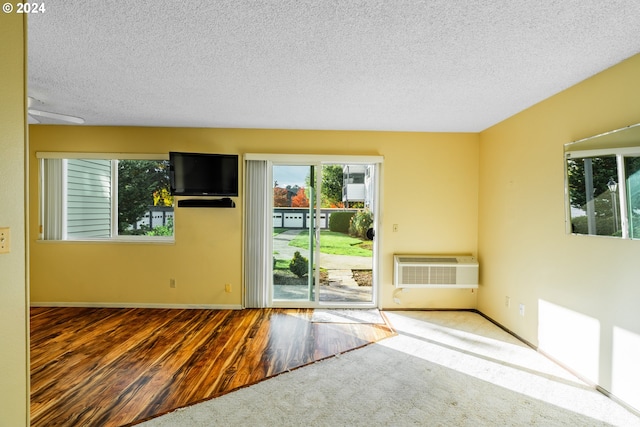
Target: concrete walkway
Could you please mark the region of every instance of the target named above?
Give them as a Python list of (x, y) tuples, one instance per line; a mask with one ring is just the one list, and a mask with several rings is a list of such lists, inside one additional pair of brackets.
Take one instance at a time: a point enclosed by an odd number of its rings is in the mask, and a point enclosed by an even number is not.
[(290, 242), (300, 234), (300, 230), (288, 230), (273, 236), (273, 253), (276, 258), (283, 259), (291, 259), (296, 251), (303, 251), (302, 249), (291, 246), (288, 246)]

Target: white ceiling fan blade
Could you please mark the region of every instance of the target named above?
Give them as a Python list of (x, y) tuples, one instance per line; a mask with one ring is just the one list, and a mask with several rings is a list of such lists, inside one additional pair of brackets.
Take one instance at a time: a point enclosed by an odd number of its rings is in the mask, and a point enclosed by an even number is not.
[(55, 113), (33, 109), (29, 109), (28, 112), (30, 115), (53, 119), (72, 123), (81, 124), (85, 122), (83, 118), (68, 115)]

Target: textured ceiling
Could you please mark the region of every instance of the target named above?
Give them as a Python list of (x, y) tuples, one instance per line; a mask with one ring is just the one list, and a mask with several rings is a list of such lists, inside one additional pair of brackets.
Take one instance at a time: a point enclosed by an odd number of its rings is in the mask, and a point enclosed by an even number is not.
[[(115, 1), (46, 0), (46, 12), (28, 17), (28, 91), (38, 109), (83, 117), (89, 125), (103, 125), (426, 131), (478, 132), (570, 86), (640, 52), (640, 0), (387, 0), (273, 0), (177, 1), (173, 0)], [(63, 123), (55, 120), (38, 119), (44, 123)]]

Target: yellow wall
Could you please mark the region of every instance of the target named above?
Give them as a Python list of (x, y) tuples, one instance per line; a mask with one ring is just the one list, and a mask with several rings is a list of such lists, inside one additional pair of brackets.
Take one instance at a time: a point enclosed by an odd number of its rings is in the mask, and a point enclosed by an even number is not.
[(28, 403), (29, 399), (28, 329), (27, 314), (28, 298), (26, 268), (25, 207), (25, 159), (26, 135), (25, 112), (25, 44), (23, 15), (1, 13), (0, 19), (0, 121), (0, 227), (10, 227), (11, 239), (11, 251), (7, 254), (0, 254), (0, 384), (0, 427), (28, 425), (29, 421)]
[[(243, 197), (236, 198), (237, 209), (200, 209), (176, 208), (175, 245), (106, 243), (37, 242), (37, 151), (123, 152), (164, 153), (171, 151), (192, 151), (197, 152), (380, 155), (384, 156), (382, 191), (382, 229), (378, 233), (382, 248), (382, 301), (384, 307), (476, 308), (476, 294), (466, 290), (413, 290), (401, 298), (402, 304), (393, 304), (392, 257), (394, 253), (467, 253), (475, 255), (477, 251), (478, 134), (466, 134), (253, 130), (59, 126), (37, 126), (30, 128), (30, 195), (31, 205), (29, 226), (32, 231), (31, 260), (31, 303), (61, 303), (152, 304), (163, 305), (178, 304), (236, 306), (241, 305)], [(224, 283), (231, 283), (234, 291), (228, 295), (224, 291)], [(177, 278), (177, 288), (169, 288), (169, 278)], [(392, 224), (399, 224), (399, 232), (392, 232)]]
[[(640, 409), (640, 369), (636, 363), (640, 356), (640, 242), (609, 238), (566, 235), (565, 230), (563, 144), (614, 129), (640, 122), (640, 54), (551, 98), (481, 133), (480, 154), (479, 255), (482, 268), (478, 304), (479, 310), (517, 333), (563, 363), (635, 407)], [(517, 313), (519, 303), (526, 305), (524, 318)], [(511, 297), (511, 307), (504, 306), (506, 296)]]

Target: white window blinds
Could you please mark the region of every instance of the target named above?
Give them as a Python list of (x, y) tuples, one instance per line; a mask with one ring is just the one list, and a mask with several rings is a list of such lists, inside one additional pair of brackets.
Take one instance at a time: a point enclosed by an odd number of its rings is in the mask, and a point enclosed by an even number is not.
[(269, 294), (272, 271), (272, 257), (270, 229), (268, 222), (271, 218), (271, 169), (270, 162), (262, 160), (247, 160), (245, 165), (246, 175), (246, 197), (245, 240), (244, 244), (245, 252), (244, 277), (245, 285), (245, 298), (244, 305), (248, 308), (260, 308), (267, 307), (269, 303)]

